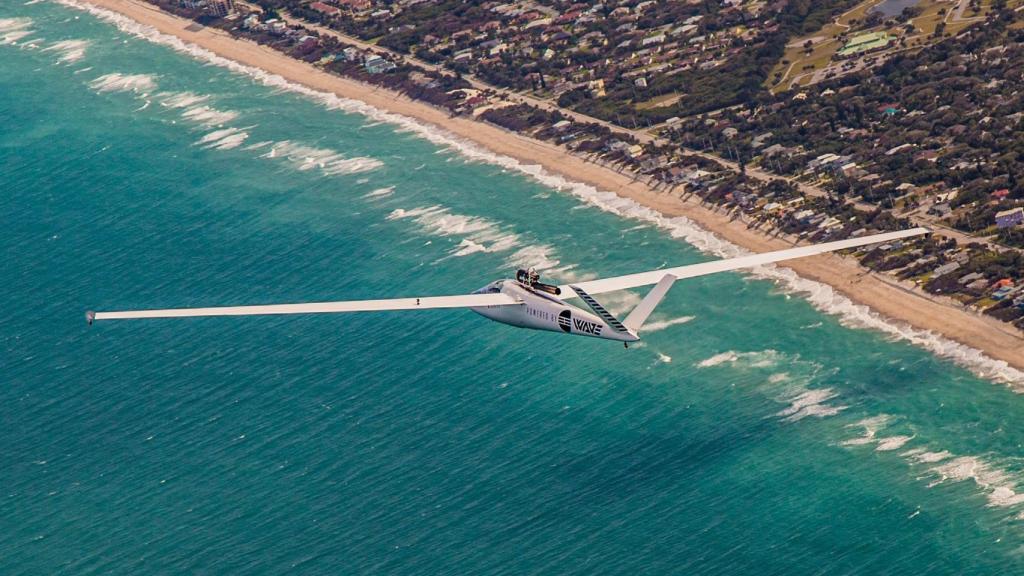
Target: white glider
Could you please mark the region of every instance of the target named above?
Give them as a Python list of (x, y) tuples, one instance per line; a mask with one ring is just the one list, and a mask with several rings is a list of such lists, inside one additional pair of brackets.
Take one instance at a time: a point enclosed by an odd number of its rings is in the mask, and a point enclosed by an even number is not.
[[(874, 244), (893, 241), (929, 233), (927, 227), (907, 230), (714, 261), (558, 286), (542, 284), (534, 271), (518, 270), (515, 279), (497, 280), (468, 295), (438, 296), (372, 300), (330, 302), (102, 312), (87, 312), (87, 321), (125, 319), (358, 312), (453, 308), (468, 308), (492, 320), (519, 327), (600, 338), (628, 343), (639, 339), (639, 330), (676, 280), (747, 268)], [(620, 321), (592, 297), (597, 294), (652, 285), (656, 285), (626, 318)], [(580, 297), (592, 312), (567, 304), (562, 298), (563, 293), (566, 298)]]

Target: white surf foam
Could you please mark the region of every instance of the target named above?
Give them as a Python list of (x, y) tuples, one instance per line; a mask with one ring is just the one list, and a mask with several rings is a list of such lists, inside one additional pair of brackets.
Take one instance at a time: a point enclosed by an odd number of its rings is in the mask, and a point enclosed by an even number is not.
[(560, 266), (561, 262), (556, 255), (553, 247), (543, 244), (532, 244), (518, 249), (506, 259), (505, 266), (510, 269), (527, 268), (533, 267), (538, 271), (561, 281), (568, 281), (576, 276), (573, 273), (574, 265), (566, 266)]
[(184, 91), (186, 92), (163, 92), (156, 95), (160, 102), (165, 107), (175, 109), (186, 108), (190, 108), (203, 103), (210, 99), (210, 95), (199, 95), (192, 92)]
[(457, 248), (452, 253), (453, 256), (459, 257), (481, 252), (487, 252), (487, 247), (472, 240), (464, 237), (460, 242)]
[(112, 73), (101, 76), (90, 83), (90, 87), (100, 93), (109, 92), (134, 92), (138, 94), (143, 94), (152, 91), (156, 86), (155, 76), (147, 74), (128, 74)]
[(0, 19), (0, 45), (13, 45), (23, 38), (35, 32), (30, 28), (34, 22), (29, 18), (20, 17), (16, 18), (4, 18)]
[(705, 368), (717, 366), (728, 363), (731, 364), (739, 364), (745, 367), (756, 368), (761, 368), (770, 367), (778, 364), (783, 355), (777, 351), (772, 349), (761, 350), (763, 351), (740, 352), (731, 350), (714, 355), (697, 363), (696, 366), (700, 368)]
[(722, 364), (735, 362), (738, 358), (738, 354), (734, 351), (729, 351), (720, 353), (701, 361), (697, 365), (697, 367), (704, 368), (717, 366)]
[(913, 439), (913, 436), (899, 435), (890, 437), (878, 438), (877, 440), (876, 451), (892, 451), (900, 449), (908, 442)]
[(390, 220), (410, 219), (416, 222), (424, 232), (440, 237), (462, 237), (459, 245), (450, 253), (454, 256), (463, 256), (480, 252), (501, 252), (508, 251), (520, 246), (522, 242), (518, 234), (505, 230), (497, 223), (484, 218), (454, 213), (441, 205), (408, 209), (395, 209), (386, 217)]
[(947, 482), (960, 482), (971, 480), (985, 492), (989, 505), (999, 507), (1010, 507), (1024, 503), (1024, 494), (1017, 493), (1017, 483), (1010, 473), (979, 457), (973, 456), (961, 456), (946, 461), (931, 468), (932, 472), (940, 477), (928, 486), (932, 487)]
[(182, 117), (190, 121), (196, 122), (205, 126), (219, 126), (236, 119), (240, 114), (235, 111), (222, 111), (203, 105), (189, 107), (182, 113)]
[(846, 440), (840, 443), (844, 446), (855, 446), (873, 443), (877, 441), (876, 434), (883, 428), (888, 425), (891, 420), (889, 415), (883, 414), (863, 419), (855, 423), (848, 425), (849, 428), (860, 427), (864, 429), (863, 435), (859, 437)]
[(270, 151), (261, 156), (267, 158), (282, 158), (286, 160), (296, 169), (300, 171), (319, 169), (323, 174), (329, 175), (353, 174), (375, 170), (384, 164), (380, 160), (367, 157), (348, 158), (336, 151), (308, 146), (285, 140), (273, 143)]
[(945, 450), (937, 452), (929, 451), (924, 448), (916, 448), (902, 453), (900, 455), (915, 463), (936, 463), (954, 456), (949, 452)]
[(807, 390), (791, 400), (789, 406), (775, 414), (787, 421), (794, 422), (812, 416), (821, 418), (835, 415), (846, 408), (846, 406), (827, 405), (826, 402), (835, 398), (837, 394), (833, 389), (827, 388)]
[(390, 187), (379, 188), (372, 191), (368, 193), (363, 196), (365, 198), (378, 198), (390, 196), (392, 195), (395, 189), (395, 186), (388, 186)]
[(185, 119), (208, 127), (219, 126), (235, 120), (240, 115), (238, 111), (228, 110), (219, 110), (205, 104), (211, 97), (207, 95), (201, 95), (186, 91), (184, 92), (167, 92), (158, 94), (157, 97), (164, 107), (175, 109), (184, 109), (181, 116)]
[(237, 148), (248, 138), (249, 134), (241, 129), (232, 127), (212, 131), (204, 136), (196, 143), (207, 148), (222, 150), (227, 150)]
[[(316, 90), (290, 82), (274, 74), (224, 58), (198, 46), (190, 44), (119, 14), (75, 0), (56, 0), (62, 4), (86, 11), (116, 26), (123, 31), (155, 43), (167, 46), (203, 61), (249, 76), (262, 84), (306, 96), (321, 103), (327, 108), (362, 114), (372, 120), (383, 121), (414, 133), (434, 143), (455, 151), (468, 159), (491, 163), (525, 174), (550, 187), (566, 191), (602, 210), (654, 224), (703, 251), (721, 257), (741, 256), (749, 252), (710, 233), (685, 217), (669, 217), (628, 199), (549, 173), (539, 166), (524, 164), (512, 158), (495, 154), (437, 127), (403, 116), (378, 109), (365, 103)], [(855, 304), (826, 285), (800, 277), (791, 270), (770, 266), (753, 270), (754, 276), (775, 281), (788, 290), (801, 294), (820, 311), (839, 316), (847, 325), (880, 331), (892, 337), (908, 341), (935, 354), (952, 360), (982, 377), (1013, 385), (1015, 390), (1024, 391), (1024, 372), (1011, 367), (1004, 361), (995, 360), (974, 349), (933, 333), (885, 318), (865, 306)]]
[(680, 317), (657, 321), (646, 322), (643, 327), (643, 332), (648, 333), (660, 331), (670, 327), (687, 323), (691, 321), (696, 317), (693, 316), (684, 316)]
[(87, 49), (90, 44), (89, 40), (82, 40), (67, 40), (56, 42), (43, 49), (43, 51), (52, 51), (60, 53), (57, 60), (58, 63), (74, 63), (84, 58)]
[[(694, 365), (700, 369), (729, 366), (733, 370), (744, 372), (757, 379), (749, 382), (758, 391), (774, 401), (786, 405), (773, 415), (787, 422), (797, 422), (809, 417), (823, 418), (837, 415), (849, 406), (829, 403), (840, 395), (830, 387), (811, 388), (811, 384), (829, 373), (821, 364), (800, 359), (799, 355), (790, 356), (775, 350), (767, 350), (743, 352), (732, 350), (719, 353), (698, 362)], [(764, 370), (784, 366), (786, 371), (772, 373), (764, 377)]]
[[(946, 483), (973, 481), (985, 496), (989, 507), (1013, 507), (1024, 504), (1024, 494), (1018, 491), (1020, 476), (990, 461), (978, 456), (958, 456), (946, 450), (935, 450), (924, 447), (918, 447), (901, 452), (900, 456), (913, 466), (928, 465), (928, 473), (937, 477), (926, 485), (930, 489)], [(898, 450), (912, 440), (915, 436), (899, 435), (877, 438), (877, 433), (890, 423), (891, 419), (886, 415), (879, 415), (850, 425), (863, 427), (865, 431), (863, 436), (845, 441), (841, 444), (848, 446), (876, 444), (875, 450), (881, 452)], [(1020, 515), (1024, 519), (1024, 511)]]

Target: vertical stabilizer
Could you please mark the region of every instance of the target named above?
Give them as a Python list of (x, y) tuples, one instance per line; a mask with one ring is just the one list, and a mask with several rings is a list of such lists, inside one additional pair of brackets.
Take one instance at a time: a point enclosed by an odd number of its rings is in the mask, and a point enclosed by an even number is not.
[(667, 273), (644, 298), (640, 303), (627, 317), (623, 322), (626, 328), (635, 333), (639, 331), (650, 315), (662, 300), (673, 284), (677, 277)]

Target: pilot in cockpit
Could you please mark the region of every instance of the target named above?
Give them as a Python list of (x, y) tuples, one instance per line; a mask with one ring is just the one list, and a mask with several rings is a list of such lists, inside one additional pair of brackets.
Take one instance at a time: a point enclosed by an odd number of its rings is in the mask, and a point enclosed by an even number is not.
[(539, 283), (540, 276), (534, 267), (530, 267), (526, 273), (528, 284), (532, 286)]

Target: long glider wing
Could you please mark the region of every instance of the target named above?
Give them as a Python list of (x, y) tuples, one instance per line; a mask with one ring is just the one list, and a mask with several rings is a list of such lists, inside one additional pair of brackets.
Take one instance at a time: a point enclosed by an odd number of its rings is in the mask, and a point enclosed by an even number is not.
[(656, 284), (667, 275), (671, 275), (680, 280), (733, 270), (756, 267), (762, 265), (878, 243), (888, 242), (929, 233), (929, 229), (921, 227), (912, 229), (795, 248), (703, 263), (582, 282), (559, 287), (563, 293), (572, 295), (577, 288), (592, 295)]
[(513, 297), (499, 293), (374, 300), (348, 301), (269, 305), (166, 309), (102, 312), (87, 312), (87, 319), (90, 323), (94, 320), (219, 316), (265, 315), (354, 312), (456, 308), (513, 305), (522, 304)]
[[(522, 305), (519, 300), (502, 293), (466, 295), (311, 303), (142, 310), (103, 312), (86, 312), (89, 323), (98, 320), (189, 317), (333, 313), (480, 307), (491, 306)], [(563, 293), (570, 294), (579, 291), (596, 294), (656, 284), (669, 274), (680, 280), (726, 271), (755, 267), (761, 265), (895, 240), (930, 233), (925, 227), (907, 230), (747, 256), (590, 281), (560, 287)]]

